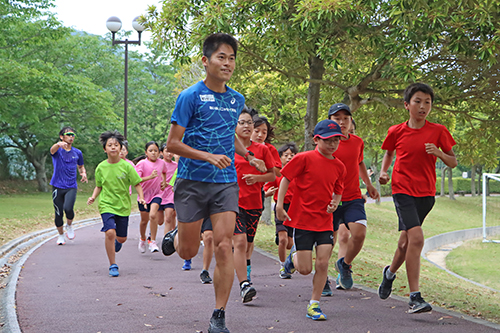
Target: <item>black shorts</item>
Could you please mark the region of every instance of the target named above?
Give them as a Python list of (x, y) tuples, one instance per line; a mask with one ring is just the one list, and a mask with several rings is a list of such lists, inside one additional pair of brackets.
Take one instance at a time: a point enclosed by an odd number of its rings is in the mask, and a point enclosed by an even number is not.
[(211, 231), (213, 230), (212, 223), (210, 218), (205, 218), (202, 224), (201, 233), (204, 233), (206, 231)]
[(144, 212), (148, 212), (149, 214), (151, 207), (151, 205), (154, 203), (158, 204), (160, 211), (161, 206), (161, 202), (162, 198), (158, 197), (154, 197), (151, 201), (150, 203), (146, 204), (146, 206), (143, 205), (138, 202), (138, 205), (139, 211)]
[(168, 208), (174, 209), (175, 211), (175, 207), (173, 203), (168, 203), (166, 204), (161, 204), (159, 208), (160, 211), (163, 211), (167, 209)]
[[(274, 206), (275, 222), (276, 230), (276, 234), (281, 231), (286, 231), (288, 236), (291, 237), (293, 237), (293, 228), (291, 227), (285, 226), (282, 221), (279, 220), (276, 215), (276, 206)], [(290, 203), (285, 203), (284, 202), (283, 207), (286, 212), (288, 212), (290, 205)]]
[(242, 234), (246, 233), (247, 237), (247, 242), (252, 243), (254, 239), (259, 220), (262, 213), (262, 209), (253, 209), (247, 210), (240, 207), (239, 212), (236, 218), (236, 221), (234, 234)]
[(426, 217), (433, 207), (435, 200), (435, 196), (415, 197), (404, 194), (393, 194), (393, 199), (399, 220), (399, 231), (408, 230), (414, 227), (422, 225)]
[(312, 251), (315, 244), (318, 245), (329, 244), (333, 246), (334, 242), (333, 231), (313, 231), (298, 229), (294, 229), (294, 243), (296, 247), (297, 251), (304, 250), (310, 250)]

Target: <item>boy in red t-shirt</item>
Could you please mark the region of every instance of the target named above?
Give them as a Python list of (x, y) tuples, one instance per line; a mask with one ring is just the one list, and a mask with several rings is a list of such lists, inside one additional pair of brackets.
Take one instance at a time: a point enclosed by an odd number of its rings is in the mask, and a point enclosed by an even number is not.
[[(280, 264), (280, 278), (285, 279), (291, 279), (291, 274), (285, 273), (284, 264), (286, 257), (286, 251), (292, 248), (293, 242), (293, 228), (284, 225), (283, 222), (276, 217), (276, 209), (274, 209), (275, 216), (276, 234)], [(292, 142), (282, 146), (277, 150), (283, 167), (298, 153), (298, 147)], [(277, 202), (278, 188), (283, 176), (279, 175), (274, 182), (269, 182), (264, 185), (265, 196), (268, 197), (274, 195), (274, 201)], [(293, 194), (294, 182), (292, 182), (289, 187), (284, 199), (284, 209), (288, 211)]]
[(425, 119), (431, 110), (434, 94), (430, 86), (420, 83), (414, 83), (407, 87), (404, 93), (404, 106), (409, 112), (409, 121), (390, 127), (382, 147), (386, 152), (383, 159), (379, 180), (381, 184), (386, 184), (390, 179), (387, 173), (396, 152), (396, 161), (393, 168), (392, 177), (392, 187), (393, 199), (399, 219), (399, 228), (401, 232), (397, 248), (390, 266), (386, 266), (383, 271), (383, 280), (378, 289), (379, 298), (386, 299), (391, 294), (392, 286), (397, 271), (405, 261), (410, 291), (409, 313), (418, 313), (432, 311), (431, 305), (424, 301), (419, 291), (420, 257), (424, 241), (424, 236), (421, 226), (434, 205), (436, 189), (435, 190), (436, 177), (435, 164), (438, 156), (448, 167), (453, 168), (457, 166), (457, 161), (452, 148), (456, 143), (445, 126), (429, 122)]
[[(342, 201), (338, 208), (334, 213), (334, 230), (338, 231), (341, 224), (344, 232), (339, 235), (342, 239), (339, 243), (338, 260), (335, 265), (336, 269), (339, 273), (337, 280), (337, 284), (343, 289), (348, 289), (352, 288), (353, 284), (351, 265), (353, 261), (362, 249), (366, 234), (367, 219), (364, 206), (365, 204), (360, 188), (359, 179), (361, 177), (367, 187), (368, 192), (372, 198), (377, 199), (380, 195), (372, 184), (367, 172), (366, 166), (363, 160), (364, 141), (359, 137), (349, 133), (351, 129), (353, 120), (349, 106), (342, 103), (338, 103), (331, 106), (328, 113), (328, 118), (335, 121), (340, 125), (342, 132), (346, 137), (341, 139), (339, 147), (333, 156), (339, 158), (344, 164), (346, 168), (346, 178), (344, 182), (344, 190), (342, 194)], [(328, 281), (323, 292), (323, 296), (332, 296)]]
[(254, 122), (250, 114), (247, 110), (242, 110), (237, 123), (236, 132), (240, 141), (252, 156), (265, 162), (267, 171), (263, 173), (259, 172), (242, 156), (235, 154), (235, 164), (239, 189), (239, 201), (238, 199), (239, 212), (236, 218), (236, 222), (233, 239), (234, 252), (234, 266), (240, 285), (240, 293), (244, 303), (250, 302), (256, 294), (255, 288), (251, 286), (247, 272), (247, 267), (250, 266), (250, 259), (253, 251), (254, 239), (257, 227), (262, 211), (263, 206), (262, 197), (262, 189), (265, 182), (274, 181), (275, 175), (273, 170), (274, 164), (274, 160), (267, 147), (259, 143), (252, 142), (250, 138), (253, 132)]
[[(296, 269), (303, 275), (309, 274), (313, 270), (312, 249), (316, 247), (315, 273), (313, 280), (312, 296), (307, 309), (307, 317), (316, 320), (326, 320), (326, 316), (320, 309), (319, 302), (323, 288), (327, 278), (329, 261), (334, 244), (333, 231), (333, 213), (336, 209), (341, 199), (346, 172), (344, 164), (338, 159), (333, 156), (339, 145), (340, 137), (344, 137), (338, 124), (331, 120), (323, 120), (317, 124), (314, 130), (314, 141), (318, 148), (314, 150), (297, 154), (281, 171), (283, 177), (280, 184), (276, 209), (277, 219), (284, 221), (285, 225), (294, 228), (294, 246), (285, 262), (285, 271), (291, 275)], [(288, 213), (284, 208), (284, 199), (291, 181), (295, 182), (295, 189)]]

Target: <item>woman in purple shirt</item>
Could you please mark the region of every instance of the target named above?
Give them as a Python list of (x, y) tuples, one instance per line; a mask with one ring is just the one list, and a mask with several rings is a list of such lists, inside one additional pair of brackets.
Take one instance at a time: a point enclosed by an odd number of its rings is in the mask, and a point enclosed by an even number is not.
[(63, 213), (66, 214), (67, 223), (66, 228), (66, 235), (68, 239), (72, 240), (75, 236), (72, 224), (74, 217), (74, 206), (76, 198), (77, 188), (77, 169), (81, 177), (81, 182), (88, 182), (82, 153), (79, 149), (72, 147), (73, 142), (75, 138), (75, 132), (73, 128), (69, 127), (63, 127), (59, 133), (60, 141), (53, 145), (50, 149), (54, 169), (52, 178), (49, 184), (53, 186), (52, 198), (55, 210), (55, 224), (59, 234), (57, 241), (57, 245), (64, 245), (65, 241), (63, 225)]

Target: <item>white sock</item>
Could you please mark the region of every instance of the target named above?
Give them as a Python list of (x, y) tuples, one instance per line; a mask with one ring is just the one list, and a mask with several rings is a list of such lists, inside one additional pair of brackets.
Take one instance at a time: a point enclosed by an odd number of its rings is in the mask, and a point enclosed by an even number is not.
[(393, 280), (396, 274), (391, 272), (389, 269), (389, 267), (386, 271), (386, 278), (390, 280)]
[(283, 268), (285, 263), (280, 261), (280, 268)]
[(319, 306), (319, 301), (315, 300), (310, 300), (309, 305), (311, 305), (315, 303), (317, 303)]

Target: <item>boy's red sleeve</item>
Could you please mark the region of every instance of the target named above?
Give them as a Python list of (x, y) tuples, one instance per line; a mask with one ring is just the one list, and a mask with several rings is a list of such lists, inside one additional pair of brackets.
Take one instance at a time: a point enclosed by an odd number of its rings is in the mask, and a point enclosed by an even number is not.
[(275, 179), (274, 181), (270, 182), (268, 182), (264, 185), (263, 190), (266, 191), (270, 188), (274, 186), (274, 187), (278, 187), (278, 185)]
[(444, 127), (439, 138), (438, 146), (442, 149), (442, 151), (446, 153), (450, 151), (456, 143), (447, 128), (443, 126)]
[(305, 165), (305, 160), (301, 157), (304, 155), (300, 153), (296, 155), (295, 155), (290, 162), (289, 162), (283, 167), (281, 171), (282, 175), (288, 179), (290, 181), (302, 173), (304, 169)]
[(394, 127), (390, 127), (392, 128), (389, 128), (388, 133), (382, 145), (381, 149), (390, 151), (394, 151), (396, 142), (395, 141), (395, 136)]

